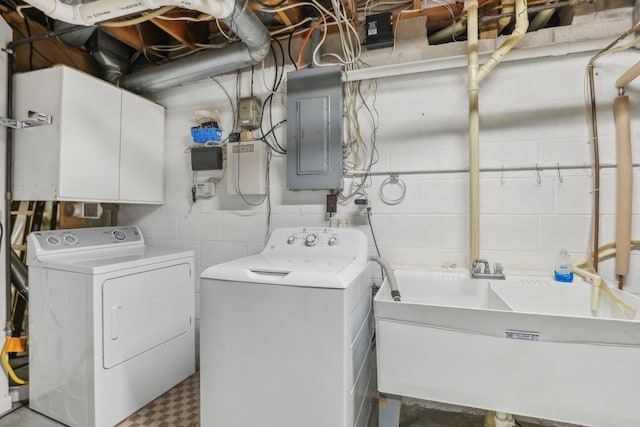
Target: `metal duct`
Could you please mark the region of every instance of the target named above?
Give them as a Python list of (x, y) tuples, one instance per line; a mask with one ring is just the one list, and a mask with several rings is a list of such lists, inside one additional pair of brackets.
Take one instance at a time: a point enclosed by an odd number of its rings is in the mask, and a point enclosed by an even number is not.
[[(96, 30), (96, 27), (87, 27), (86, 29), (58, 36), (59, 39), (65, 44), (78, 49), (86, 43)], [(55, 32), (74, 27), (77, 25), (57, 20), (53, 23)], [(88, 2), (88, 0), (59, 0), (64, 4), (73, 6), (80, 4), (84, 4)]]
[(129, 90), (140, 93), (145, 92), (157, 91), (177, 86), (182, 84), (233, 71), (253, 65), (262, 61), (269, 54), (270, 44), (270, 34), (264, 25), (242, 0), (238, 0), (235, 4), (233, 14), (221, 20), (242, 40), (243, 44), (236, 43), (222, 49), (210, 50), (200, 54), (171, 62), (157, 67), (149, 68), (124, 76), (120, 82), (120, 86)]
[(8, 250), (10, 253), (10, 273), (11, 281), (16, 289), (25, 300), (28, 301), (28, 271), (26, 266), (22, 262), (17, 255), (12, 249), (8, 248)]
[(91, 54), (99, 64), (103, 71), (103, 76), (105, 80), (117, 85), (129, 66), (129, 48), (124, 44), (107, 34), (102, 30), (98, 30), (95, 38), (91, 40), (90, 48)]
[(122, 78), (120, 85), (134, 92), (146, 92), (159, 90), (250, 66), (260, 62), (267, 56), (270, 46), (270, 35), (267, 29), (249, 8), (244, 0), (134, 0), (99, 0), (84, 4), (69, 5), (60, 0), (24, 0), (29, 4), (55, 19), (71, 23), (90, 26), (108, 20), (164, 6), (177, 6), (206, 13), (225, 22), (245, 45), (232, 45), (226, 48), (175, 61), (165, 65), (145, 69)]
[[(96, 30), (96, 27), (87, 27), (87, 28), (58, 36), (58, 37), (65, 45), (76, 48), (79, 48), (85, 44), (93, 34)], [(54, 29), (56, 32), (64, 30), (68, 28), (75, 28), (77, 25), (59, 21), (54, 22)]]

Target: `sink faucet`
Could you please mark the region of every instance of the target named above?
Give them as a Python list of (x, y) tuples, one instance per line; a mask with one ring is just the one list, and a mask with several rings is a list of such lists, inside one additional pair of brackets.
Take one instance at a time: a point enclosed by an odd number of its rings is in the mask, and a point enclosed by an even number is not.
[(471, 269), (471, 277), (476, 278), (495, 279), (504, 280), (505, 276), (503, 272), (503, 268), (502, 264), (498, 263), (494, 263), (494, 272), (492, 273), (490, 268), (489, 261), (482, 259), (477, 259), (473, 261)]

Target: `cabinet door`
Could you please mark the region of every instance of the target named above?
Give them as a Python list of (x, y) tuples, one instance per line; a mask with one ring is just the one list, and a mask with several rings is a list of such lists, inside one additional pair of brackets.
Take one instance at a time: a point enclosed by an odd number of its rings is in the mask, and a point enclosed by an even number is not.
[(120, 166), (120, 180), (119, 197), (121, 202), (144, 203), (164, 203), (164, 125), (165, 113), (163, 107), (136, 95), (122, 91), (122, 116)]
[(59, 198), (63, 200), (116, 201), (118, 197), (119, 177), (121, 89), (80, 72), (64, 68), (62, 83), (62, 91), (60, 129), (60, 153)]
[(13, 200), (53, 200), (59, 196), (59, 159), (60, 141), (59, 137), (62, 79), (62, 67), (55, 67), (17, 74), (14, 80), (14, 117), (21, 119), (27, 118), (29, 110), (51, 115), (53, 120), (52, 125), (19, 130), (14, 132), (13, 179)]

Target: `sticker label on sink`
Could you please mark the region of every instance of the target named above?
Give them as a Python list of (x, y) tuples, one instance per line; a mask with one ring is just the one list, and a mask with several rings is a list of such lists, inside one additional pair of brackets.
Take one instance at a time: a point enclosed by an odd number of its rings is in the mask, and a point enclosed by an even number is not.
[(504, 332), (507, 339), (513, 339), (529, 341), (539, 341), (539, 334), (534, 332), (512, 331), (508, 330)]

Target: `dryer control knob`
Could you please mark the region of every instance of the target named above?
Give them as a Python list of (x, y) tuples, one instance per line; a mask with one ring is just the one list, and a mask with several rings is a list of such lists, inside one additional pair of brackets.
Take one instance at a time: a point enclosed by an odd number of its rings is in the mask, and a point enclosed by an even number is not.
[(61, 242), (60, 238), (52, 235), (52, 236), (47, 237), (46, 242), (47, 240), (47, 243), (53, 246), (56, 246), (60, 244)]
[(289, 244), (293, 244), (295, 242), (296, 238), (294, 235), (292, 235), (288, 237), (287, 242)]
[(333, 236), (328, 239), (328, 244), (331, 246), (335, 245), (337, 242), (337, 238), (334, 236)]
[(317, 236), (318, 235), (312, 234), (308, 234), (305, 239), (305, 244), (308, 246), (312, 246), (316, 245), (317, 241), (318, 241)]
[(125, 240), (127, 237), (126, 233), (122, 230), (118, 230), (120, 229), (113, 231), (113, 236), (116, 240), (121, 241)]

